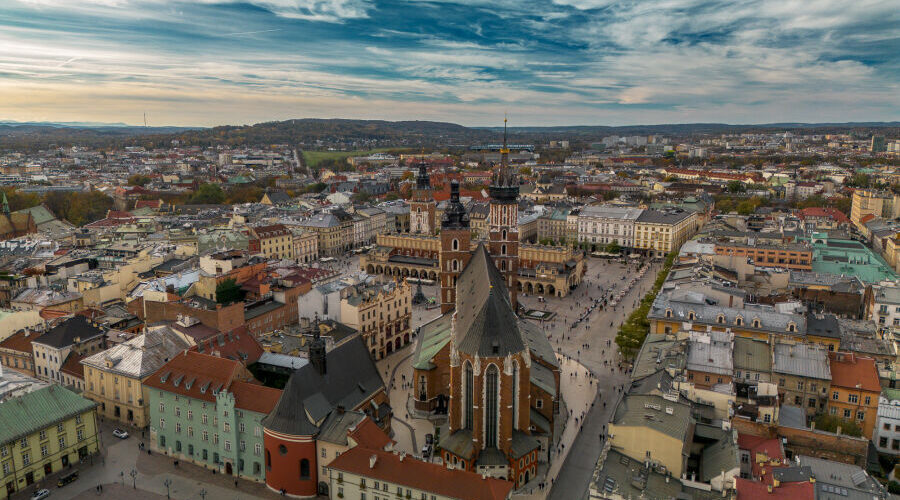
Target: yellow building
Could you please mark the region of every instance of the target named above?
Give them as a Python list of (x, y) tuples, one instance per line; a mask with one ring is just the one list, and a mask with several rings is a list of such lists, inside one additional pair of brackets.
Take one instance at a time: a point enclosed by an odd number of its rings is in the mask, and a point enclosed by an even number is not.
[(294, 257), (298, 263), (311, 263), (318, 258), (318, 237), (314, 232), (298, 230), (293, 232)]
[(148, 398), (143, 388), (143, 381), (177, 354), (191, 347), (190, 343), (182, 337), (175, 335), (167, 328), (149, 329), (146, 333), (106, 350), (83, 359), (85, 383), (84, 396), (98, 403), (98, 411), (102, 416), (141, 428), (148, 425), (149, 413), (147, 409)]
[(95, 408), (95, 403), (61, 386), (53, 385), (0, 403), (0, 485), (0, 498), (5, 498), (42, 480), (48, 475), (59, 471), (99, 451), (99, 444)]
[(342, 293), (341, 306), (341, 322), (359, 331), (375, 360), (381, 359), (411, 342), (410, 320), (411, 316), (411, 287), (405, 280), (398, 283), (392, 281), (381, 284), (360, 285), (349, 287)]
[(674, 209), (667, 210), (644, 210), (635, 222), (634, 248), (651, 256), (663, 256), (677, 249), (695, 233), (698, 227), (698, 218), (696, 212)]
[(609, 440), (612, 447), (621, 453), (635, 460), (643, 462), (648, 461), (664, 466), (667, 472), (676, 478), (686, 471), (695, 425), (689, 405), (671, 401), (659, 396), (649, 395), (626, 396), (619, 404), (614, 416), (608, 427)]
[(900, 195), (896, 195), (886, 192), (871, 190), (858, 189), (853, 192), (852, 200), (850, 220), (856, 228), (864, 232), (864, 228), (862, 220), (865, 216), (869, 215), (891, 219), (897, 218), (900, 214)]
[(251, 228), (250, 250), (262, 253), (266, 258), (275, 259), (294, 259), (294, 246), (293, 233), (281, 224), (273, 224), (275, 225), (262, 226)]

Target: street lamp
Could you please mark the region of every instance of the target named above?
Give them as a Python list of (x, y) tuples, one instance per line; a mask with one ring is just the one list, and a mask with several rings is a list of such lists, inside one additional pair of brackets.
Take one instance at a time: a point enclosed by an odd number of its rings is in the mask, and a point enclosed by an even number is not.
[(172, 483), (171, 479), (167, 478), (164, 481), (164, 485), (166, 486), (167, 490), (167, 499), (171, 499), (170, 494), (170, 486)]
[(133, 468), (129, 473), (133, 480), (133, 489), (136, 489), (136, 477), (138, 474), (138, 472)]

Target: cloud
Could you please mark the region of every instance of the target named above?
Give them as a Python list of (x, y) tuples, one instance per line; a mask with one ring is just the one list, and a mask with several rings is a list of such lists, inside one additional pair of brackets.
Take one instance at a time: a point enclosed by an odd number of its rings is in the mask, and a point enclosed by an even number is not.
[(405, 119), (445, 119), (470, 124), (492, 123), (505, 111), (531, 123), (638, 123), (670, 121), (756, 122), (865, 119), (895, 119), (900, 111), (900, 13), (886, 1), (858, 0), (851, 9), (838, 0), (652, 0), (617, 2), (606, 0), (428, 0), (409, 2), (399, 0), (10, 0), (0, 3), (0, 118), (33, 119), (25, 114), (84, 113), (69, 120), (130, 121), (100, 114), (132, 113), (151, 102), (157, 122), (206, 125), (301, 116), (351, 116)]

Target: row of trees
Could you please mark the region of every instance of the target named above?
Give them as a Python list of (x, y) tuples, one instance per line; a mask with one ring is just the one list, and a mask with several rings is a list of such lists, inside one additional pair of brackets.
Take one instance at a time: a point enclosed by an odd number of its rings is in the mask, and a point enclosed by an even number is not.
[(651, 306), (663, 284), (673, 264), (676, 255), (674, 252), (667, 255), (663, 268), (658, 275), (652, 289), (641, 300), (639, 307), (635, 308), (619, 329), (615, 339), (621, 353), (627, 359), (632, 359), (640, 349), (649, 331), (650, 325), (647, 317)]
[(11, 211), (15, 211), (43, 204), (59, 219), (63, 219), (77, 226), (83, 225), (105, 217), (109, 209), (113, 208), (113, 199), (99, 191), (81, 192), (50, 192), (42, 196), (34, 193), (25, 193), (13, 188), (4, 188), (3, 191), (6, 195)]

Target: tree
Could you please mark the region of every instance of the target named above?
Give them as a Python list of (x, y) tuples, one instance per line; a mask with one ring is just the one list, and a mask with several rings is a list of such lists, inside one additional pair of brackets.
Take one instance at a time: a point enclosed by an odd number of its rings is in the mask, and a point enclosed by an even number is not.
[(816, 428), (818, 430), (822, 430), (827, 432), (836, 433), (838, 427), (842, 428), (840, 433), (856, 437), (862, 437), (862, 430), (857, 423), (851, 420), (844, 420), (834, 415), (822, 414), (815, 418)]
[(127, 184), (131, 186), (144, 186), (151, 181), (150, 177), (138, 174), (135, 174), (128, 177)]
[(360, 191), (352, 194), (352, 201), (355, 203), (366, 203), (371, 200), (371, 196), (368, 192), (364, 191)]
[(604, 247), (604, 251), (608, 253), (621, 253), (622, 249), (622, 248), (617, 241), (613, 241)]
[(3, 188), (3, 191), (6, 195), (9, 206), (11, 211), (17, 211), (22, 209), (29, 208), (39, 205), (42, 201), (40, 196), (34, 193), (24, 193), (14, 188)]
[(251, 203), (259, 202), (261, 199), (264, 192), (263, 188), (256, 186), (240, 186), (228, 190), (226, 198), (226, 203), (230, 204)]
[(225, 194), (218, 184), (206, 183), (201, 185), (189, 200), (189, 204), (222, 204), (225, 200)]
[(232, 277), (217, 284), (215, 293), (216, 295), (216, 302), (220, 304), (230, 304), (237, 301), (243, 300), (244, 296), (244, 292)]
[(732, 180), (727, 183), (727, 188), (729, 192), (735, 193), (744, 192), (746, 191), (746, 187), (744, 183), (738, 180)]

